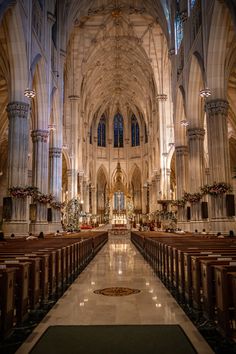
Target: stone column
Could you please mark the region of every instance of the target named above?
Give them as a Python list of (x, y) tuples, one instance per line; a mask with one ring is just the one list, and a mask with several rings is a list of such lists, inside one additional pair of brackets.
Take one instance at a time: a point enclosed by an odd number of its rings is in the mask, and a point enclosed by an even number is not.
[[(190, 128), (187, 130), (189, 147), (189, 192), (192, 193), (200, 192), (200, 188), (204, 183), (204, 177), (205, 173), (204, 168), (204, 140), (205, 130), (201, 128)], [(201, 220), (201, 206), (200, 202), (191, 204), (191, 220), (196, 221)]]
[[(33, 155), (32, 178), (33, 186), (37, 187), (39, 191), (44, 194), (48, 194), (48, 165), (49, 147), (48, 142), (49, 130), (33, 130), (31, 133), (33, 144)], [(36, 202), (36, 218), (31, 222), (30, 229), (33, 233), (37, 234), (41, 231), (45, 232), (48, 231), (47, 213), (47, 209), (48, 205), (43, 203)]]
[(171, 169), (167, 168), (166, 169), (166, 196), (167, 198), (165, 199), (169, 200), (171, 199), (170, 184)]
[[(175, 148), (176, 154), (176, 173), (177, 195), (177, 199), (181, 199), (183, 197), (184, 193), (184, 192), (188, 190), (188, 182), (189, 174), (188, 176), (189, 171), (188, 166), (189, 161), (188, 160), (188, 147), (184, 145), (180, 146), (176, 146)], [(186, 215), (185, 208), (183, 207), (178, 207), (178, 221), (186, 221)]]
[[(205, 107), (207, 114), (208, 147), (209, 159), (210, 183), (217, 182), (231, 183), (230, 174), (230, 161), (228, 137), (227, 118), (229, 105), (227, 101), (222, 99), (216, 99), (207, 102)], [(213, 231), (224, 231), (228, 232), (229, 228), (233, 227), (233, 221), (227, 218), (226, 209), (226, 200), (225, 195), (220, 195), (216, 197), (211, 197), (211, 205), (212, 227)]]
[(84, 211), (87, 213), (89, 213), (89, 185), (85, 180), (84, 185), (84, 189), (83, 187), (84, 191)]
[[(12, 102), (7, 105), (7, 110), (9, 122), (8, 145), (8, 187), (24, 187), (27, 185), (28, 177), (28, 128), (29, 130), (28, 119), (29, 104), (22, 102)], [(16, 235), (26, 235), (28, 232), (27, 209), (27, 198), (12, 198), (12, 212), (11, 219), (3, 222), (3, 230), (7, 236), (12, 233)]]
[(142, 192), (142, 214), (146, 214), (147, 212), (147, 186), (146, 183), (143, 187)]
[(72, 199), (72, 170), (70, 169), (68, 169), (67, 172), (68, 185), (68, 189), (67, 202)]
[[(76, 198), (77, 198), (78, 192), (78, 136), (79, 130), (78, 126), (79, 116), (78, 117), (79, 109), (79, 96), (74, 95), (70, 95), (72, 96), (69, 96), (70, 103), (71, 125), (71, 156), (72, 154), (71, 161), (72, 170), (71, 177), (71, 192), (70, 190), (71, 198), (69, 199)], [(83, 158), (80, 155), (79, 158)]]
[[(56, 201), (61, 201), (61, 197), (62, 177), (62, 149), (57, 147), (52, 147), (50, 148), (49, 149), (49, 187), (50, 193), (54, 196)], [(61, 210), (59, 209), (52, 208), (52, 224), (50, 228), (55, 232), (56, 230), (61, 229)]]
[(152, 212), (155, 211), (156, 207), (156, 199), (157, 201), (156, 192), (157, 188), (156, 187), (156, 181), (155, 176), (153, 180), (152, 179), (151, 188), (152, 192), (151, 197), (151, 210)]
[(92, 188), (92, 214), (95, 215), (97, 214), (97, 202), (96, 193), (96, 189), (94, 186), (90, 188)]

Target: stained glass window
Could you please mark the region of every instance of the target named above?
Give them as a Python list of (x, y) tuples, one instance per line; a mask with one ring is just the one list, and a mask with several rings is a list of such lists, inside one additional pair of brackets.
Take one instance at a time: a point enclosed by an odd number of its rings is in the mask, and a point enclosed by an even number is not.
[(139, 125), (137, 120), (135, 116), (133, 115), (131, 119), (131, 138), (132, 146), (138, 146), (140, 145), (139, 132)]
[(114, 195), (114, 210), (115, 208), (118, 212), (119, 211), (125, 208), (125, 204), (124, 193), (119, 191), (120, 192), (115, 192)]
[(177, 14), (175, 20), (175, 37), (176, 51), (178, 51), (180, 47), (183, 37), (183, 21), (181, 19), (180, 14)]
[(98, 141), (98, 146), (103, 147), (107, 146), (106, 145), (106, 120), (104, 115), (102, 115), (99, 122), (97, 131)]
[(114, 147), (122, 147), (124, 146), (123, 141), (123, 133), (124, 129), (123, 122), (123, 118), (121, 114), (119, 113), (117, 113), (114, 118)]

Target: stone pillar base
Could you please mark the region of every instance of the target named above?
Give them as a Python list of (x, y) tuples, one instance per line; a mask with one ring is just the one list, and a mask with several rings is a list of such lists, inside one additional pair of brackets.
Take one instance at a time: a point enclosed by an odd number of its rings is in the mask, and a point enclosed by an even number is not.
[(58, 229), (61, 233), (63, 231), (62, 227), (61, 222), (57, 221), (59, 222), (54, 222), (48, 223), (48, 229), (47, 233), (55, 233)]
[(49, 230), (48, 222), (39, 221), (37, 222), (31, 223), (29, 226), (29, 232), (30, 232), (34, 235), (38, 236), (41, 231), (45, 234), (49, 233), (48, 228)]
[(7, 222), (3, 222), (2, 228), (5, 236), (8, 237), (13, 233), (14, 233), (16, 237), (23, 237), (28, 236), (29, 228), (29, 224), (25, 221), (11, 221), (13, 222), (8, 221)]
[(207, 233), (212, 233), (211, 226), (210, 222), (207, 220), (205, 221), (183, 221), (177, 222), (177, 227), (182, 229), (187, 232), (195, 232), (195, 230), (198, 230), (198, 233), (201, 233), (203, 229), (205, 229)]
[(232, 230), (233, 230), (236, 235), (236, 222), (235, 218), (219, 218), (217, 219), (211, 219), (211, 227), (212, 233), (217, 234), (217, 232), (221, 232), (223, 234), (228, 235), (229, 231)]

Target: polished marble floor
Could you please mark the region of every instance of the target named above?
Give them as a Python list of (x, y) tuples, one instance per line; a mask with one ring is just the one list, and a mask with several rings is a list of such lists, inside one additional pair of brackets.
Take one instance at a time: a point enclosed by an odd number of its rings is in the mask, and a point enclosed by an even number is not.
[[(79, 325), (128, 324), (180, 324), (197, 350), (198, 354), (212, 354), (213, 352), (183, 311), (153, 272), (151, 268), (132, 244), (128, 236), (110, 236), (108, 242), (61, 298), (18, 350), (16, 354), (27, 354), (32, 347), (48, 326), (53, 325)], [(109, 287), (118, 287), (136, 288), (142, 291), (134, 295), (116, 297), (100, 295), (94, 293), (95, 290)]]

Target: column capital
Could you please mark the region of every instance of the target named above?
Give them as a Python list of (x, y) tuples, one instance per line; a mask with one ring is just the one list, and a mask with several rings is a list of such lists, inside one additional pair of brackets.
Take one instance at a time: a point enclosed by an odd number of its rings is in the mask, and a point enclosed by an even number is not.
[(49, 157), (52, 158), (60, 158), (62, 153), (62, 149), (57, 147), (53, 147), (49, 148)]
[(175, 147), (176, 155), (182, 156), (180, 155), (187, 155), (188, 153), (188, 147), (185, 145), (179, 145), (181, 146), (177, 146)]
[(205, 131), (203, 128), (199, 128), (200, 127), (196, 128), (189, 128), (187, 131), (189, 139), (193, 140), (200, 139), (204, 139)]
[(8, 117), (9, 119), (14, 118), (26, 118), (28, 117), (29, 105), (28, 103), (15, 101), (14, 102), (10, 102), (7, 106), (6, 110), (8, 114)]
[(213, 116), (214, 115), (218, 115), (218, 114), (222, 115), (227, 116), (228, 112), (229, 105), (228, 101), (227, 101), (223, 99), (216, 99), (214, 100), (213, 100), (206, 102), (205, 106), (205, 110), (208, 114)]
[(48, 141), (49, 131), (47, 130), (33, 130), (31, 133), (32, 141), (35, 142), (46, 142)]

